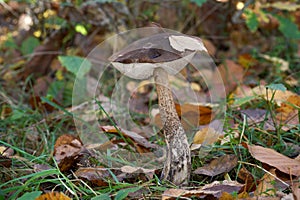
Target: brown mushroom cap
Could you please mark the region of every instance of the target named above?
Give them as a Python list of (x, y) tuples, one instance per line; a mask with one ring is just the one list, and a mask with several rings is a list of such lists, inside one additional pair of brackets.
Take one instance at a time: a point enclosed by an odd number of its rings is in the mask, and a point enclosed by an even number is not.
[(193, 57), (196, 51), (206, 51), (201, 40), (197, 38), (181, 34), (167, 33), (160, 33), (136, 41), (126, 47), (120, 51), (112, 55), (109, 59), (112, 63), (112, 65), (116, 68), (121, 72), (130, 77), (136, 79), (146, 79), (153, 75), (153, 69), (160, 67), (166, 70), (169, 74), (173, 75), (178, 73), (182, 68), (184, 68)]

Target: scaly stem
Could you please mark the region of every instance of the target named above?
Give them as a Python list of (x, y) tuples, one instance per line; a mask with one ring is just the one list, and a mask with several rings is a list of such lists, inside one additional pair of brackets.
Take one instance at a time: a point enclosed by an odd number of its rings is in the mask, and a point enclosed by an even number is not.
[(168, 78), (168, 74), (164, 69), (160, 68), (156, 68), (154, 71), (154, 76), (158, 97), (160, 114), (163, 126), (163, 129), (167, 146), (167, 154), (162, 175), (163, 179), (167, 180), (177, 185), (187, 184), (190, 176), (191, 164), (191, 158), (189, 146), (187, 138), (176, 111), (172, 93), (169, 86)]

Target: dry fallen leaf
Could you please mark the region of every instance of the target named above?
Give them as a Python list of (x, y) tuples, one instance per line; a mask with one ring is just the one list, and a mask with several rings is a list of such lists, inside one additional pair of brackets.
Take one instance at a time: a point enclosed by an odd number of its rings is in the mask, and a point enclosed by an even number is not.
[(42, 195), (41, 195), (34, 200), (70, 200), (72, 199), (61, 192), (49, 192), (47, 193), (46, 193)]
[(272, 174), (267, 173), (263, 176), (255, 191), (254, 190), (254, 195), (257, 196), (274, 196), (276, 191), (276, 188), (274, 187), (274, 183), (276, 179), (275, 169), (271, 169), (269, 172)]
[[(50, 104), (46, 102), (43, 101), (41, 97), (42, 96), (36, 96), (34, 95), (29, 98), (29, 102), (30, 106), (34, 109), (37, 109), (43, 112), (54, 112), (52, 111), (56, 110), (56, 108)], [(50, 101), (54, 103), (54, 104), (61, 105), (56, 99), (51, 99)]]
[(208, 106), (204, 105), (198, 104), (200, 105), (187, 103), (182, 105), (176, 104), (175, 105), (177, 113), (179, 113), (179, 117), (181, 117), (182, 123), (192, 124), (193, 126), (197, 126), (205, 124), (207, 124), (213, 120), (214, 116), (214, 114), (211, 106), (207, 105)]
[(3, 156), (7, 156), (8, 157), (13, 156), (14, 152), (14, 150), (12, 148), (3, 146), (0, 146), (0, 154)]
[(13, 156), (14, 152), (14, 150), (8, 147), (2, 146), (0, 146), (0, 167), (11, 167), (12, 163), (12, 161), (11, 157)]
[(52, 168), (48, 165), (44, 164), (35, 164), (33, 167), (33, 169), (35, 172), (39, 172), (51, 169)]
[(255, 185), (255, 180), (252, 174), (243, 166), (239, 171), (238, 174), (238, 178), (242, 180), (242, 184), (243, 183), (245, 184), (244, 189), (244, 191), (249, 192), (253, 190), (254, 188), (255, 190), (256, 183)]
[(215, 181), (210, 184), (208, 184), (202, 187), (202, 190), (207, 191), (216, 191), (219, 193), (215, 193), (214, 196), (215, 197), (220, 198), (223, 192), (231, 193), (235, 192), (238, 193), (243, 186), (243, 184), (241, 184), (235, 181), (229, 181), (226, 180), (222, 181)]
[(173, 199), (180, 199), (180, 197), (196, 197), (199, 199), (207, 198), (208, 199), (213, 199), (217, 198), (219, 199), (222, 195), (223, 191), (224, 192), (230, 193), (237, 192), (241, 189), (243, 185), (237, 182), (233, 181), (225, 181), (227, 180), (219, 182), (220, 181), (215, 181), (200, 188), (191, 190), (179, 189), (169, 189), (164, 192), (162, 196), (162, 200)]
[(131, 139), (135, 143), (133, 143), (138, 152), (142, 153), (147, 152), (149, 152), (151, 148), (155, 149), (158, 147), (154, 144), (149, 142), (147, 139), (140, 135), (134, 132), (118, 128), (120, 130), (120, 134), (119, 131), (113, 126), (100, 126), (100, 127), (104, 132), (111, 133), (117, 135), (122, 134), (123, 137)]
[(8, 157), (4, 156), (0, 154), (0, 167), (7, 167), (7, 168), (11, 167), (12, 163), (12, 159)]
[(202, 39), (202, 41), (207, 50), (209, 54), (209, 55), (214, 56), (216, 53), (216, 48), (212, 42), (210, 40)]
[(3, 102), (2, 101), (0, 108), (1, 112), (0, 110), (0, 119), (2, 120), (6, 118), (11, 115), (13, 111), (11, 105), (7, 103)]
[(124, 173), (128, 173), (130, 174), (135, 173), (144, 174), (150, 179), (152, 179), (154, 174), (155, 174), (155, 170), (153, 169), (147, 169), (140, 167), (134, 167), (126, 165), (126, 166), (121, 167), (121, 171)]
[(285, 101), (291, 96), (298, 95), (292, 92), (287, 90), (285, 91), (277, 90), (275, 91), (270, 89), (266, 89), (266, 87), (262, 85), (261, 85), (259, 86), (258, 86), (249, 91), (246, 91), (242, 96), (241, 94), (241, 98), (249, 96), (258, 95), (256, 96), (261, 96), (265, 98), (271, 99), (274, 92), (275, 92), (273, 99), (277, 104), (280, 104)]
[(61, 171), (67, 171), (72, 168), (75, 167), (77, 163), (78, 163), (81, 156), (80, 153), (82, 151), (83, 147), (82, 143), (79, 138), (76, 137), (72, 135), (64, 134), (57, 139), (54, 148), (54, 157)]
[(290, 95), (285, 102), (281, 104), (279, 108), (276, 109), (277, 114), (275, 115), (278, 122), (278, 123), (285, 125), (281, 128), (286, 131), (298, 125), (299, 124), (298, 109), (294, 108), (296, 107), (300, 108), (300, 96), (298, 95)]
[(276, 57), (272, 57), (268, 55), (264, 54), (260, 54), (261, 57), (275, 64), (275, 65), (279, 65), (280, 72), (281, 71), (285, 71), (289, 70), (289, 62), (288, 62), (283, 59)]
[(253, 125), (258, 126), (261, 124), (259, 123), (263, 123), (263, 129), (265, 130), (272, 131), (276, 130), (275, 127), (274, 123), (269, 114), (267, 118), (266, 117), (267, 112), (266, 110), (255, 108), (257, 109), (253, 109), (241, 110), (241, 114), (246, 115), (247, 118), (246, 119), (249, 126)]
[[(23, 68), (22, 73), (20, 73), (20, 78), (24, 79), (28, 77), (32, 74), (33, 74), (35, 78), (38, 74), (40, 75), (44, 75), (50, 71), (50, 66), (52, 61), (58, 54), (63, 42), (63, 38), (69, 33), (65, 30), (59, 30), (55, 32), (43, 43), (43, 44), (35, 48), (34, 52), (34, 56), (29, 60)], [(49, 53), (47, 52), (55, 52), (53, 53)]]
[[(111, 174), (108, 169), (100, 167), (95, 167), (97, 168), (88, 167), (90, 168), (79, 168), (75, 173), (76, 176), (81, 179), (89, 181), (92, 184), (96, 186), (107, 186), (110, 179), (111, 181), (112, 179), (112, 178)], [(110, 170), (114, 171), (113, 169)]]
[(236, 200), (236, 196), (235, 198), (232, 194), (225, 192), (223, 192), (220, 197), (219, 200)]
[[(192, 128), (198, 127), (200, 125), (204, 125), (209, 123), (213, 120), (215, 116), (212, 106), (216, 106), (214, 105), (200, 105), (202, 104), (197, 105), (197, 104), (186, 103), (182, 105), (178, 104), (174, 104), (178, 115), (181, 119), (181, 122), (185, 130), (189, 130)], [(156, 114), (154, 117), (154, 122), (158, 127), (162, 128), (161, 120), (160, 118), (160, 114)]]
[(118, 179), (122, 180), (126, 179), (125, 180), (130, 182), (133, 180), (134, 183), (134, 180), (138, 180), (147, 181), (152, 179), (155, 173), (155, 169), (147, 169), (140, 167), (134, 167), (126, 165), (121, 167), (121, 171), (122, 173), (117, 176), (118, 178)]
[[(50, 83), (54, 81), (54, 78), (53, 78), (49, 75), (45, 76), (43, 76), (36, 79), (33, 89), (33, 94), (37, 96), (45, 96), (47, 95), (47, 91), (50, 85)], [(33, 106), (32, 104), (31, 106)]]
[(206, 127), (198, 131), (197, 132), (194, 137), (193, 140), (193, 144), (202, 144), (211, 145), (217, 141), (218, 141), (219, 138), (221, 134), (216, 131), (215, 130), (215, 129), (208, 127)]
[(245, 68), (248, 68), (254, 66), (258, 64), (258, 60), (255, 59), (252, 55), (248, 53), (243, 53), (245, 54), (240, 54), (238, 57), (238, 63)]
[(254, 145), (248, 145), (248, 147), (249, 151), (254, 158), (262, 162), (274, 167), (283, 172), (287, 174), (290, 174), (296, 176), (300, 176), (300, 161), (293, 159), (292, 159), (281, 154), (272, 149)]
[(196, 174), (198, 174), (210, 176), (214, 176), (218, 175), (222, 173), (228, 172), (230, 171), (237, 165), (238, 159), (235, 155), (225, 155), (213, 160), (209, 163), (209, 164), (202, 167), (197, 168), (193, 173)]
[(191, 197), (191, 196), (200, 198), (204, 198), (208, 195), (218, 194), (218, 191), (204, 191), (200, 189), (196, 190), (192, 190), (176, 189), (167, 189), (162, 195), (162, 200), (173, 199), (171, 200), (182, 199), (179, 197)]

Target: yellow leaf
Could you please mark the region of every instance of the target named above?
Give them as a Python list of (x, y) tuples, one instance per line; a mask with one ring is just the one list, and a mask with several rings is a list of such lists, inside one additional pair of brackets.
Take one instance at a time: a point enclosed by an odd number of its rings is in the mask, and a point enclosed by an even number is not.
[(60, 192), (61, 193), (57, 192), (50, 192), (46, 193), (42, 195), (41, 195), (34, 200), (43, 200), (47, 199), (52, 200), (72, 200), (71, 198), (67, 196)]
[(58, 81), (59, 79), (59, 81), (64, 79), (64, 78), (62, 70), (58, 70), (55, 75), (57, 79)]
[(218, 132), (211, 128), (207, 127), (201, 130), (196, 133), (193, 140), (193, 144), (203, 144), (205, 142), (206, 145), (210, 145), (216, 142), (218, 139), (220, 135)]

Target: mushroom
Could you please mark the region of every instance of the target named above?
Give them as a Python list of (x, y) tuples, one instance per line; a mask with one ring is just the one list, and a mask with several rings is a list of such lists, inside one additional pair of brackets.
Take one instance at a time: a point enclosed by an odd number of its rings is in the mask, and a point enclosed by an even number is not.
[(162, 174), (162, 178), (171, 182), (177, 185), (187, 184), (190, 175), (191, 165), (191, 158), (188, 140), (177, 113), (171, 90), (169, 86), (168, 78), (168, 74), (175, 75), (187, 65), (198, 51), (207, 51), (199, 38), (177, 33), (159, 33), (154, 35), (138, 40), (112, 55), (109, 59), (114, 67), (118, 69), (123, 74), (134, 79), (147, 79), (152, 76), (154, 77), (158, 98), (159, 107), (167, 149), (167, 155)]

